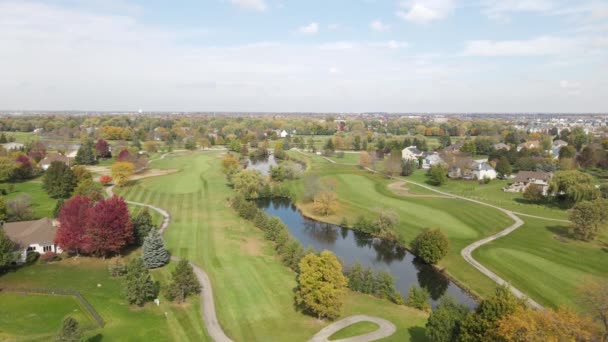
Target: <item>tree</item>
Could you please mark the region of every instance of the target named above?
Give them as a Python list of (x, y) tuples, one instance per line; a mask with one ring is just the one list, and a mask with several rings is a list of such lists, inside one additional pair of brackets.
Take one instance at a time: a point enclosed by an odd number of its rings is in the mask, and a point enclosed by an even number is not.
[(116, 180), (116, 184), (120, 187), (124, 186), (135, 171), (135, 167), (133, 163), (129, 162), (117, 162), (113, 164), (111, 169), (112, 173), (112, 178)]
[(146, 141), (144, 144), (144, 148), (148, 153), (152, 153), (157, 152), (158, 148), (158, 146), (156, 142), (154, 141)]
[(85, 196), (89, 197), (91, 200), (96, 201), (103, 197), (102, 193), (102, 189), (100, 184), (95, 182), (91, 179), (86, 179), (81, 181), (74, 190), (74, 195), (78, 195)]
[(106, 141), (102, 139), (98, 139), (95, 146), (95, 152), (97, 157), (102, 158), (110, 158), (111, 156), (110, 147), (107, 141)]
[(378, 230), (378, 234), (382, 237), (388, 238), (394, 235), (393, 230), (399, 223), (399, 217), (397, 213), (393, 210), (382, 210), (376, 222), (376, 226)]
[(221, 163), (223, 172), (227, 175), (229, 179), (241, 169), (240, 164), (238, 160), (233, 153), (227, 153), (222, 159)]
[(156, 229), (153, 229), (144, 240), (143, 245), (142, 260), (143, 258), (144, 263), (148, 269), (156, 268), (161, 267), (169, 263), (170, 258), (170, 254), (165, 248), (163, 240), (161, 236)]
[(184, 302), (189, 295), (198, 294), (201, 290), (201, 286), (190, 263), (185, 259), (181, 259), (172, 273), (172, 280), (166, 291), (166, 295), (169, 300), (178, 302), (179, 303)]
[(8, 201), (7, 206), (7, 211), (10, 221), (24, 221), (33, 218), (32, 199), (29, 194), (22, 194), (17, 197)]
[(5, 232), (3, 228), (0, 228), (0, 270), (12, 264), (15, 260), (15, 250), (17, 246), (14, 242), (9, 239)]
[(503, 155), (499, 159), (496, 165), (495, 169), (499, 177), (504, 179), (512, 173), (512, 169), (508, 159), (507, 157)]
[(468, 308), (461, 304), (457, 304), (453, 298), (446, 295), (441, 298), (438, 306), (430, 315), (426, 324), (426, 335), (432, 342), (449, 342), (456, 341), (458, 334), (458, 326), (468, 313)]
[(332, 319), (338, 317), (341, 311), (344, 299), (346, 293), (347, 279), (342, 273), (342, 266), (336, 256), (332, 253), (328, 251), (323, 251), (318, 255), (311, 253), (303, 257), (299, 264), (300, 273), (297, 278), (298, 282), (298, 286), (296, 290), (296, 303), (305, 311), (315, 315), (320, 318), (327, 318)]
[(347, 273), (348, 282), (348, 286), (352, 291), (362, 292), (363, 286), (363, 280), (364, 272), (363, 268), (358, 261), (352, 265), (350, 269)]
[(7, 157), (0, 157), (0, 182), (5, 182), (13, 179), (15, 171), (18, 168), (17, 163), (13, 160)]
[(84, 144), (81, 145), (77, 152), (76, 156), (74, 160), (76, 164), (81, 165), (90, 165), (94, 164), (96, 160), (95, 157), (95, 153), (93, 143), (91, 140), (87, 140)]
[(147, 302), (156, 298), (159, 290), (159, 285), (152, 280), (148, 270), (145, 266), (142, 259), (137, 257), (130, 260), (127, 266), (127, 273), (125, 279), (125, 291), (127, 299), (130, 304), (134, 304), (139, 306), (143, 306)]
[(424, 260), (426, 263), (433, 264), (437, 263), (440, 260), (446, 255), (449, 249), (450, 245), (448, 238), (440, 229), (426, 229), (415, 237), (411, 245), (412, 247), (412, 252), (417, 256)]
[(431, 309), (429, 301), (430, 301), (430, 296), (429, 291), (423, 288), (413, 285), (409, 290), (407, 299), (405, 305), (421, 310), (426, 311), (430, 311)]
[(79, 183), (85, 180), (91, 180), (93, 179), (92, 175), (90, 171), (88, 171), (86, 167), (81, 165), (77, 165), (73, 167), (72, 168), (72, 172), (73, 172), (76, 179), (77, 183)]
[(103, 175), (101, 176), (100, 177), (100, 183), (104, 186), (105, 186), (109, 185), (112, 181), (112, 177), (108, 175)]
[(114, 195), (113, 197), (100, 200), (89, 212), (85, 243), (84, 248), (86, 252), (96, 255), (105, 255), (109, 253), (118, 253), (126, 246), (133, 241), (133, 233), (132, 226), (127, 205), (123, 198)]
[(434, 164), (436, 165), (431, 165), (431, 166), (428, 171), (429, 181), (429, 183), (433, 185), (438, 186), (442, 185), (447, 182), (447, 169), (445, 165), (443, 164)]
[(394, 302), (397, 304), (403, 304), (403, 299), (400, 295), (395, 288), (395, 282), (390, 272), (383, 271), (379, 271), (376, 276), (375, 287), (375, 295), (380, 298), (389, 300)]
[(133, 160), (133, 156), (131, 152), (127, 148), (123, 148), (116, 157), (116, 160), (119, 162), (132, 162)]
[(578, 289), (579, 295), (579, 301), (581, 305), (595, 320), (599, 321), (603, 329), (603, 342), (608, 341), (608, 282), (604, 281), (591, 281), (587, 280), (582, 283)]
[(53, 198), (69, 198), (77, 184), (76, 178), (71, 169), (65, 164), (59, 161), (55, 161), (50, 164), (43, 178), (43, 189)]
[(579, 202), (585, 200), (592, 200), (600, 197), (601, 195), (599, 191), (595, 186), (593, 176), (576, 170), (569, 170), (567, 171), (559, 171), (555, 173), (551, 181), (549, 191), (553, 194), (566, 200), (572, 202)]
[(5, 221), (7, 218), (8, 213), (7, 212), (7, 205), (4, 197), (0, 197), (0, 221)]
[(402, 160), (401, 153), (399, 150), (393, 149), (390, 154), (388, 158), (385, 162), (385, 170), (386, 174), (391, 175), (398, 175), (401, 173), (402, 169)]
[(580, 202), (575, 205), (570, 212), (569, 219), (572, 223), (570, 228), (573, 235), (577, 238), (586, 241), (593, 241), (605, 227), (608, 222), (608, 200), (604, 199), (596, 199), (598, 200)]
[(133, 228), (136, 245), (141, 245), (144, 243), (144, 239), (148, 236), (151, 231), (157, 229), (156, 225), (153, 224), (152, 217), (148, 209), (144, 208), (143, 210), (138, 213), (132, 221), (133, 223)]
[(80, 328), (77, 320), (73, 318), (68, 316), (63, 320), (62, 327), (55, 339), (56, 342), (76, 342), (80, 341), (82, 336), (82, 332)]
[(251, 169), (247, 170), (247, 169), (238, 172), (233, 178), (232, 181), (236, 192), (242, 195), (247, 199), (255, 199), (259, 197), (260, 191), (263, 187), (265, 185), (265, 181), (260, 172), (260, 171)]
[(564, 146), (560, 148), (559, 153), (559, 159), (571, 159), (575, 158), (576, 154), (576, 150), (574, 146), (568, 145), (569, 146)]
[(401, 162), (401, 176), (409, 176), (414, 173), (417, 168), (418, 168), (419, 164), (418, 160), (412, 159), (408, 159), (410, 160), (403, 159)]
[(593, 322), (579, 315), (571, 309), (562, 307), (555, 311), (551, 309), (541, 310), (537, 310), (520, 307), (516, 311), (501, 318), (498, 322), (496, 331), (496, 335), (505, 341), (528, 341), (533, 342), (556, 341), (592, 341), (596, 330)]
[(23, 180), (31, 178), (34, 176), (34, 165), (31, 159), (24, 155), (19, 155), (15, 160), (16, 167), (13, 171), (13, 177), (18, 180)]
[(64, 199), (59, 199), (58, 201), (57, 199), (55, 206), (53, 210), (53, 216), (54, 218), (58, 218), (60, 212), (62, 208), (64, 203)]
[(525, 189), (523, 194), (523, 198), (531, 202), (539, 202), (543, 200), (544, 198), (543, 192), (543, 188), (540, 186), (536, 184), (529, 184)]
[(477, 145), (476, 145), (474, 140), (470, 139), (464, 141), (460, 149), (461, 152), (468, 153), (472, 155), (475, 155), (477, 152)]
[(86, 197), (77, 195), (64, 202), (58, 216), (59, 226), (56, 233), (54, 242), (62, 248), (62, 250), (75, 253), (78, 253), (83, 250), (86, 237), (86, 229), (89, 221), (90, 209), (92, 205), (91, 201)]
[(324, 150), (328, 151), (333, 152), (335, 151), (335, 147), (332, 138), (328, 138), (325, 145), (324, 146)]
[(338, 206), (338, 201), (337, 194), (333, 191), (325, 190), (317, 194), (314, 198), (313, 206), (313, 210), (317, 213), (323, 216), (327, 216), (333, 213), (337, 210)]
[(372, 162), (370, 154), (366, 151), (361, 151), (360, 153), (359, 162), (359, 166), (363, 168), (367, 168), (371, 166), (371, 162)]

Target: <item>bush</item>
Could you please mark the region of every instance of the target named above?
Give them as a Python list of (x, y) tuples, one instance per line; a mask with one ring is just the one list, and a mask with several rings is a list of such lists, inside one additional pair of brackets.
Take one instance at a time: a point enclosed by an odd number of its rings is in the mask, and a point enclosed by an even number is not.
[(412, 242), (412, 252), (419, 257), (423, 259), (426, 263), (433, 264), (437, 263), (440, 260), (446, 255), (449, 249), (449, 241), (446, 235), (439, 229), (426, 229), (418, 235)]
[(111, 276), (114, 277), (119, 277), (124, 275), (127, 273), (127, 269), (126, 264), (121, 260), (123, 259), (116, 257), (118, 258), (114, 258), (109, 262), (108, 266), (108, 270)]
[(539, 202), (543, 200), (544, 199), (542, 187), (538, 185), (534, 184), (530, 184), (525, 189), (523, 194), (523, 198), (531, 202)]
[(345, 153), (342, 151), (340, 151), (336, 153), (336, 158), (344, 159), (343, 158), (345, 157)]
[(50, 251), (45, 253), (40, 256), (40, 260), (45, 263), (48, 263), (61, 260), (61, 257), (57, 254), (54, 252), (50, 252)]
[(39, 253), (35, 251), (28, 251), (26, 257), (26, 263), (28, 264), (32, 264), (36, 262), (40, 257), (40, 253)]
[(430, 294), (426, 289), (416, 286), (412, 286), (409, 291), (407, 300), (405, 305), (421, 310), (426, 311), (430, 311), (431, 309), (429, 302), (430, 298)]
[(448, 172), (446, 166), (443, 164), (434, 164), (436, 165), (432, 165), (428, 171), (429, 181), (430, 184), (437, 186), (439, 186), (447, 182), (447, 174)]

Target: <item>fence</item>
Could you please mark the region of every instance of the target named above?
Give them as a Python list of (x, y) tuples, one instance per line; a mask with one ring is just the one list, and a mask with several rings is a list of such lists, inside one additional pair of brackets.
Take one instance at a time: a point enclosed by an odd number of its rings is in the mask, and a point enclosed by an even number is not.
[(34, 288), (20, 288), (0, 287), (0, 291), (21, 293), (28, 294), (38, 294), (55, 295), (72, 296), (76, 298), (79, 302), (87, 311), (93, 317), (100, 327), (105, 327), (105, 322), (99, 314), (93, 307), (81, 294), (81, 293), (75, 290), (65, 289), (56, 289)]

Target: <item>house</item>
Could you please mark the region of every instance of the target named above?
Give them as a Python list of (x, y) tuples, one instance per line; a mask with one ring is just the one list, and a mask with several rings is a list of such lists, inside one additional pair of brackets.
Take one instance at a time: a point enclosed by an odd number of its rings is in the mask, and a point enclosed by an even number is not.
[(444, 162), (437, 152), (433, 152), (431, 153), (424, 153), (422, 163), (422, 169), (428, 169), (433, 165), (439, 164)]
[(26, 221), (6, 223), (2, 226), (7, 237), (17, 245), (20, 262), (26, 262), (27, 252), (37, 252), (41, 254), (48, 252), (61, 253), (61, 248), (54, 243), (54, 240), (57, 229), (57, 223), (48, 217), (33, 221)]
[(446, 146), (444, 149), (445, 152), (450, 153), (460, 153), (460, 149), (463, 145), (463, 142), (461, 141), (456, 142), (456, 143), (449, 146)]
[(418, 160), (418, 158), (423, 156), (423, 152), (414, 146), (410, 146), (405, 148), (402, 150), (402, 159), (407, 160)]
[(287, 138), (285, 137), (289, 136), (289, 132), (288, 134), (285, 130), (282, 130), (279, 134), (281, 138)]
[(65, 156), (69, 158), (75, 158), (77, 154), (78, 151), (77, 150), (73, 150), (73, 151), (66, 152)]
[(562, 140), (558, 140), (560, 139), (553, 141), (551, 148), (551, 154), (555, 157), (553, 158), (558, 158), (561, 148), (568, 145), (568, 143)]
[(493, 145), (494, 150), (498, 151), (502, 149), (504, 149), (508, 151), (510, 150), (510, 146), (504, 143), (498, 143)]
[(448, 177), (450, 178), (457, 179), (462, 177), (462, 172), (461, 168), (455, 165), (453, 165), (448, 168)]
[(538, 141), (529, 141), (522, 143), (517, 146), (517, 150), (518, 152), (525, 148), (529, 150), (532, 149), (536, 149), (541, 147), (541, 143)]
[(42, 170), (46, 171), (50, 166), (52, 162), (57, 161), (58, 161), (62, 162), (68, 166), (71, 166), (72, 162), (73, 159), (63, 155), (59, 153), (55, 153), (57, 154), (50, 155), (46, 157), (39, 162), (39, 166), (40, 166)]
[(471, 173), (473, 178), (479, 180), (486, 179), (496, 179), (497, 174), (494, 168), (489, 164), (487, 160), (477, 160), (473, 162)]
[(2, 144), (5, 150), (10, 151), (20, 150), (24, 148), (25, 147), (24, 144), (13, 142), (8, 143)]
[(544, 195), (548, 194), (549, 184), (553, 174), (548, 172), (525, 171), (521, 171), (515, 176), (513, 184), (503, 189), (503, 191), (508, 192), (523, 192), (532, 184), (536, 185), (541, 187)]

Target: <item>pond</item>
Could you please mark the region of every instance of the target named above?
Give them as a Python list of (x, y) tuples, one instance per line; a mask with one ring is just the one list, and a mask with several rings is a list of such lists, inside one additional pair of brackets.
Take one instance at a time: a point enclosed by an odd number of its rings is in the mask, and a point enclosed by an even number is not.
[(406, 299), (409, 288), (414, 284), (427, 289), (431, 295), (433, 308), (437, 305), (440, 298), (444, 295), (450, 295), (458, 302), (464, 304), (470, 308), (474, 308), (478, 304), (465, 291), (456, 285), (440, 272), (422, 262), (406, 250), (392, 242), (373, 237), (363, 233), (331, 224), (323, 223), (304, 217), (288, 199), (266, 199), (257, 201), (258, 207), (264, 210), (268, 215), (279, 217), (288, 227), (292, 236), (302, 243), (304, 247), (312, 246), (317, 251), (327, 250), (331, 251), (344, 262), (347, 268), (357, 261), (365, 267), (371, 266), (375, 271), (389, 271), (395, 279), (396, 288)]
[(267, 176), (269, 174), (269, 170), (270, 166), (277, 166), (277, 162), (275, 158), (272, 154), (265, 158), (247, 158), (247, 164), (246, 169), (252, 169), (260, 171), (263, 175)]

